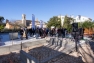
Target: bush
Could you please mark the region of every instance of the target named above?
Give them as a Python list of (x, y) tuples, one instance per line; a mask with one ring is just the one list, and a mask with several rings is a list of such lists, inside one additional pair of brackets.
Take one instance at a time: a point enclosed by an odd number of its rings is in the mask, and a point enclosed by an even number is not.
[(3, 29), (2, 32), (5, 33), (16, 32), (17, 32), (21, 29)]

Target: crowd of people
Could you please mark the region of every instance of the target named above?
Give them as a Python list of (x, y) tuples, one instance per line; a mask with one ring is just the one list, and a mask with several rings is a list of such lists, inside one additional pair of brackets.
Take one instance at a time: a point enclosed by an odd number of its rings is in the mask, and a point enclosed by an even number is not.
[(67, 31), (66, 29), (62, 28), (56, 29), (58, 28), (51, 28), (53, 29), (45, 28), (38, 28), (34, 29), (34, 28), (27, 29), (27, 27), (23, 28), (21, 28), (20, 31), (21, 39), (22, 41), (24, 36), (27, 40), (28, 38), (28, 36), (33, 37), (35, 35), (37, 39), (39, 37), (44, 38), (48, 36), (52, 36), (65, 37), (65, 35)]

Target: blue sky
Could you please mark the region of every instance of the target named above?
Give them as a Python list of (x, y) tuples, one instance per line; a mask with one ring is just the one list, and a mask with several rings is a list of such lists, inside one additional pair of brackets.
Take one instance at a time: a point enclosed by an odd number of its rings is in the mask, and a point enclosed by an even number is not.
[(21, 20), (22, 18), (22, 14), (26, 14), (26, 19), (31, 20), (32, 18), (32, 14), (34, 14), (37, 19), (38, 17), (38, 20), (42, 20), (46, 22), (46, 21), (50, 20), (48, 19), (54, 16), (58, 15), (62, 14), (60, 15), (67, 15), (65, 14), (70, 15), (74, 14), (73, 15), (75, 16), (80, 15), (92, 18), (94, 21), (94, 0), (0, 0), (0, 16), (4, 16), (5, 19), (14, 20)]

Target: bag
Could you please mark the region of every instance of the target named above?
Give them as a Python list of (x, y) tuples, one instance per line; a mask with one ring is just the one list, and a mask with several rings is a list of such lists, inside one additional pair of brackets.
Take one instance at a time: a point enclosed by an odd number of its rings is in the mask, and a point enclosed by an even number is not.
[(26, 37), (25, 31), (24, 30), (23, 37)]

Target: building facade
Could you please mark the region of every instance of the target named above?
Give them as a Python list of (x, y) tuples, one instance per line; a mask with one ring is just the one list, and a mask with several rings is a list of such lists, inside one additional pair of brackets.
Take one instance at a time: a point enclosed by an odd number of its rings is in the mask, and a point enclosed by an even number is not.
[(11, 22), (8, 21), (10, 20), (6, 20), (6, 24), (5, 29), (14, 29), (17, 28), (15, 29), (21, 28), (15, 24)]
[(74, 18), (75, 20), (75, 22), (83, 22), (87, 21), (91, 21), (93, 20), (89, 18), (84, 16), (79, 15)]
[[(90, 19), (90, 18), (79, 15), (75, 17), (72, 15), (71, 16), (65, 15), (68, 17), (70, 17), (74, 19), (74, 22), (83, 22), (88, 21), (92, 21), (92, 19)], [(61, 26), (63, 26), (65, 16), (59, 15), (58, 18), (62, 19), (61, 20)]]
[(61, 26), (63, 26), (65, 16), (60, 15), (60, 16), (57, 17), (61, 19)]
[[(15, 20), (15, 22), (13, 23), (9, 22), (9, 20), (6, 20), (6, 24), (5, 28), (8, 29), (14, 28), (15, 24), (19, 25), (21, 27), (26, 26), (28, 28), (32, 28), (32, 20), (26, 20), (26, 15), (24, 14), (22, 14), (22, 20)], [(38, 21), (38, 19), (35, 20), (35, 25), (36, 27), (40, 27), (41, 25), (41, 21)], [(45, 22), (43, 22), (43, 28), (46, 28), (47, 27)], [(19, 28), (19, 27), (18, 26), (18, 28)]]
[(26, 23), (26, 15), (24, 14), (22, 14), (22, 22), (23, 26), (27, 26)]

